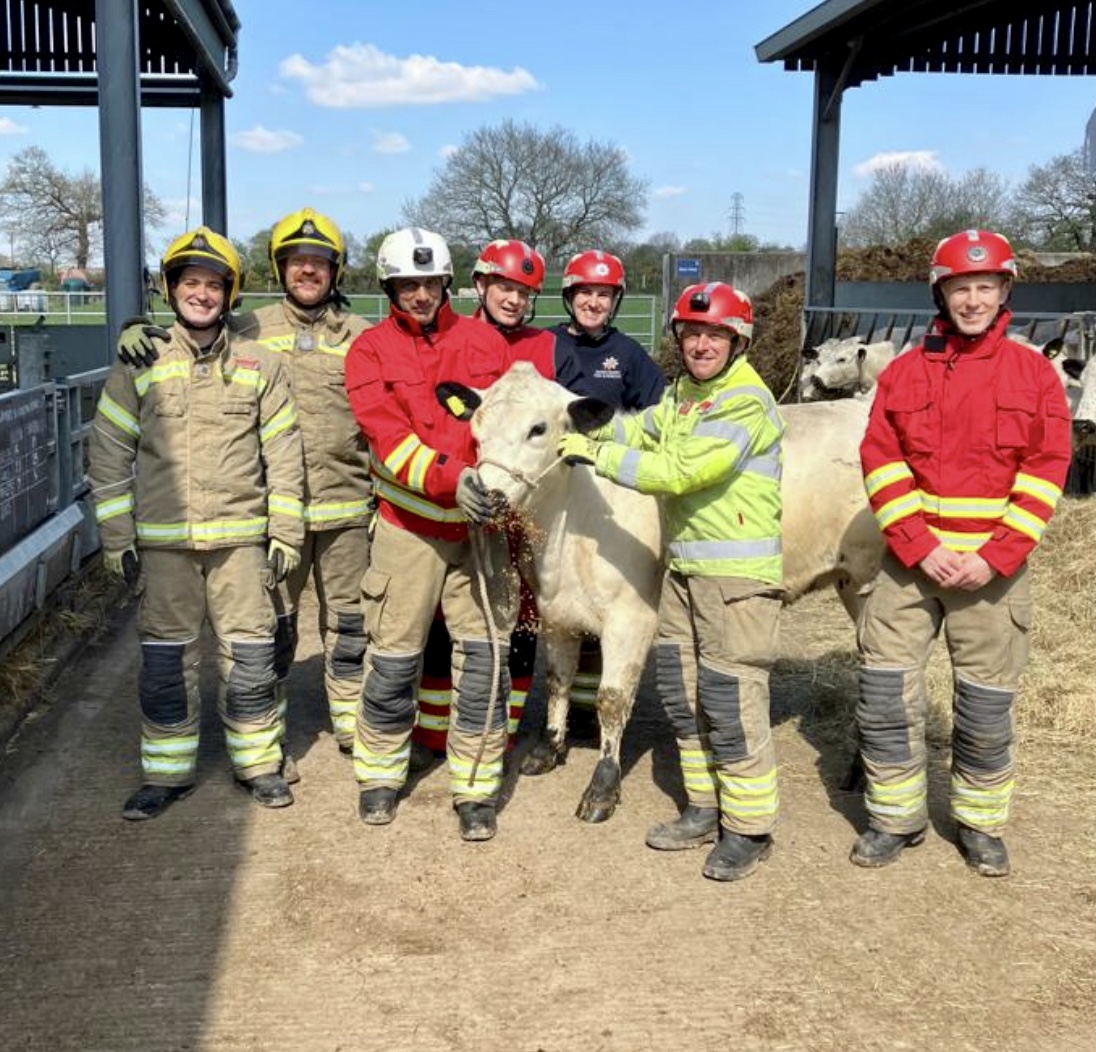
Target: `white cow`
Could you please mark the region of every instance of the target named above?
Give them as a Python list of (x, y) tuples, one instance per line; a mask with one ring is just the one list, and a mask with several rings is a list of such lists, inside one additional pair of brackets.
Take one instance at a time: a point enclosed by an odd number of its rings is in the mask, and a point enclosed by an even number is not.
[[(555, 452), (560, 437), (568, 430), (586, 430), (607, 420), (612, 410), (594, 400), (580, 398), (540, 376), (531, 365), (520, 362), (483, 394), (443, 384), (438, 397), (457, 393), (474, 412), (471, 426), (479, 444), (479, 472), (486, 486), (502, 493), (525, 527), (533, 591), (537, 600), (546, 659), (548, 710), (546, 734), (522, 763), (523, 774), (551, 771), (564, 757), (569, 692), (583, 635), (600, 636), (604, 667), (596, 701), (601, 727), (601, 757), (577, 810), (578, 818), (593, 822), (608, 819), (620, 799), (620, 743), (655, 631), (663, 568), (659, 507), (655, 499), (602, 479), (589, 468), (562, 465)], [(781, 407), (787, 421), (783, 486), (786, 602), (827, 584), (835, 585), (849, 612), (855, 617), (860, 590), (876, 575), (884, 545), (864, 493), (858, 449), (866, 424), (868, 408), (854, 399), (835, 402)]]
[(829, 338), (816, 347), (806, 349), (802, 352), (803, 364), (800, 374), (800, 402), (811, 402), (842, 398), (857, 394), (865, 395), (872, 390), (882, 369), (895, 357), (896, 347), (892, 340), (868, 342), (861, 336), (843, 338)]

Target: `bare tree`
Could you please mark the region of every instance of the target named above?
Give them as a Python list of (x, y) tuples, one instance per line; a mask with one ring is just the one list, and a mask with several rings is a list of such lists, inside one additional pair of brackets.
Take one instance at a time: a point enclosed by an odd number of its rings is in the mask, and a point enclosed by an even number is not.
[(1015, 194), (1013, 224), (1019, 236), (1038, 248), (1050, 251), (1081, 251), (1096, 252), (1096, 180), (1085, 170), (1083, 149), (1056, 156), (1044, 165), (1030, 167), (1027, 179), (1020, 186)]
[[(42, 148), (31, 145), (13, 156), (0, 187), (0, 216), (28, 261), (48, 264), (54, 270), (59, 263), (70, 261), (83, 270), (102, 245), (102, 194), (100, 179), (89, 169), (74, 175), (56, 167)], [(144, 220), (147, 228), (159, 227), (164, 217), (164, 209), (157, 197), (146, 188), (144, 192)]]
[(985, 169), (976, 169), (956, 179), (937, 169), (895, 163), (879, 168), (874, 174), (871, 183), (847, 212), (840, 233), (842, 243), (851, 246), (903, 243), (914, 238), (938, 239), (963, 228), (999, 228), (1006, 225), (1008, 209), (1008, 183)]
[(434, 229), (455, 241), (478, 246), (494, 238), (520, 238), (532, 244), (550, 260), (557, 261), (573, 251), (613, 243), (642, 225), (647, 183), (630, 175), (623, 150), (611, 143), (579, 142), (572, 132), (557, 126), (544, 133), (533, 126), (506, 121), (497, 126), (481, 128), (471, 133), (434, 176), (424, 197), (404, 204), (404, 221)]

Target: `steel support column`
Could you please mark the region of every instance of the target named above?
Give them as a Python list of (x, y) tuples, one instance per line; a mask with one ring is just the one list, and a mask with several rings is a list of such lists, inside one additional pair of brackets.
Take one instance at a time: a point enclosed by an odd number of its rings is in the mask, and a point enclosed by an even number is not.
[(225, 154), (226, 149), (225, 132), (224, 97), (203, 75), (201, 90), (200, 125), (202, 196), (203, 223), (219, 233), (228, 236), (227, 221), (227, 188)]
[(108, 349), (123, 320), (143, 312), (143, 248), (144, 242), (142, 216), (143, 188), (141, 153), (139, 84), (137, 61), (137, 6), (134, 0), (96, 0), (95, 6), (103, 210), (103, 228)]
[(836, 222), (842, 81), (841, 67), (820, 64), (815, 73), (811, 167), (811, 189), (809, 205), (805, 302), (807, 306), (832, 307), (834, 302), (837, 239)]

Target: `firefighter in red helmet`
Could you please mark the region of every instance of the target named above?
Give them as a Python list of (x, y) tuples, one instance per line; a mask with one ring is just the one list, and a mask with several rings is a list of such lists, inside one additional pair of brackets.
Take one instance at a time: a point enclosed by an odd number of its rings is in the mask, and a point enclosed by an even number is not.
[(928, 823), (924, 664), (943, 626), (951, 660), (954, 686), (950, 800), (960, 853), (983, 876), (1005, 876), (1011, 867), (1003, 838), (1014, 788), (1013, 707), (1020, 675), (1027, 662), (1032, 601), (1027, 559), (1042, 538), (1063, 487), (1071, 455), (1071, 418), (1060, 382), (1048, 360), (1008, 338), (1008, 302), (1018, 268), (1008, 240), (998, 233), (970, 229), (941, 240), (932, 257), (928, 281), (938, 313), (921, 345), (897, 357), (881, 374), (860, 454), (867, 492), (888, 549), (858, 626), (862, 660), (857, 717), (866, 782), (867, 828), (852, 847), (851, 862), (864, 867), (882, 867), (924, 839)]

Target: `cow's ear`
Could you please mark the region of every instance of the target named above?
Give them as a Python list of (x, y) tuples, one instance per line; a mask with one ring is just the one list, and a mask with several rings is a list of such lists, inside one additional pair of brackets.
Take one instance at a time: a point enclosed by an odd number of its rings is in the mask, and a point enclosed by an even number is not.
[(1060, 335), (1047, 341), (1042, 347), (1042, 354), (1049, 360), (1053, 360), (1062, 352), (1064, 341)]
[(436, 386), (435, 393), (439, 402), (451, 415), (461, 420), (469, 420), (482, 402), (480, 394), (473, 389), (457, 382), (443, 382)]
[(1081, 360), (1072, 358), (1063, 358), (1061, 363), (1063, 371), (1074, 380), (1079, 380), (1083, 371), (1085, 366), (1085, 362)]
[(587, 433), (601, 427), (612, 419), (614, 412), (614, 407), (597, 399), (586, 397), (581, 397), (569, 403), (567, 409), (574, 429), (580, 433)]
[(819, 347), (807, 347), (802, 349), (801, 354), (802, 360), (808, 362), (817, 361), (819, 357)]

